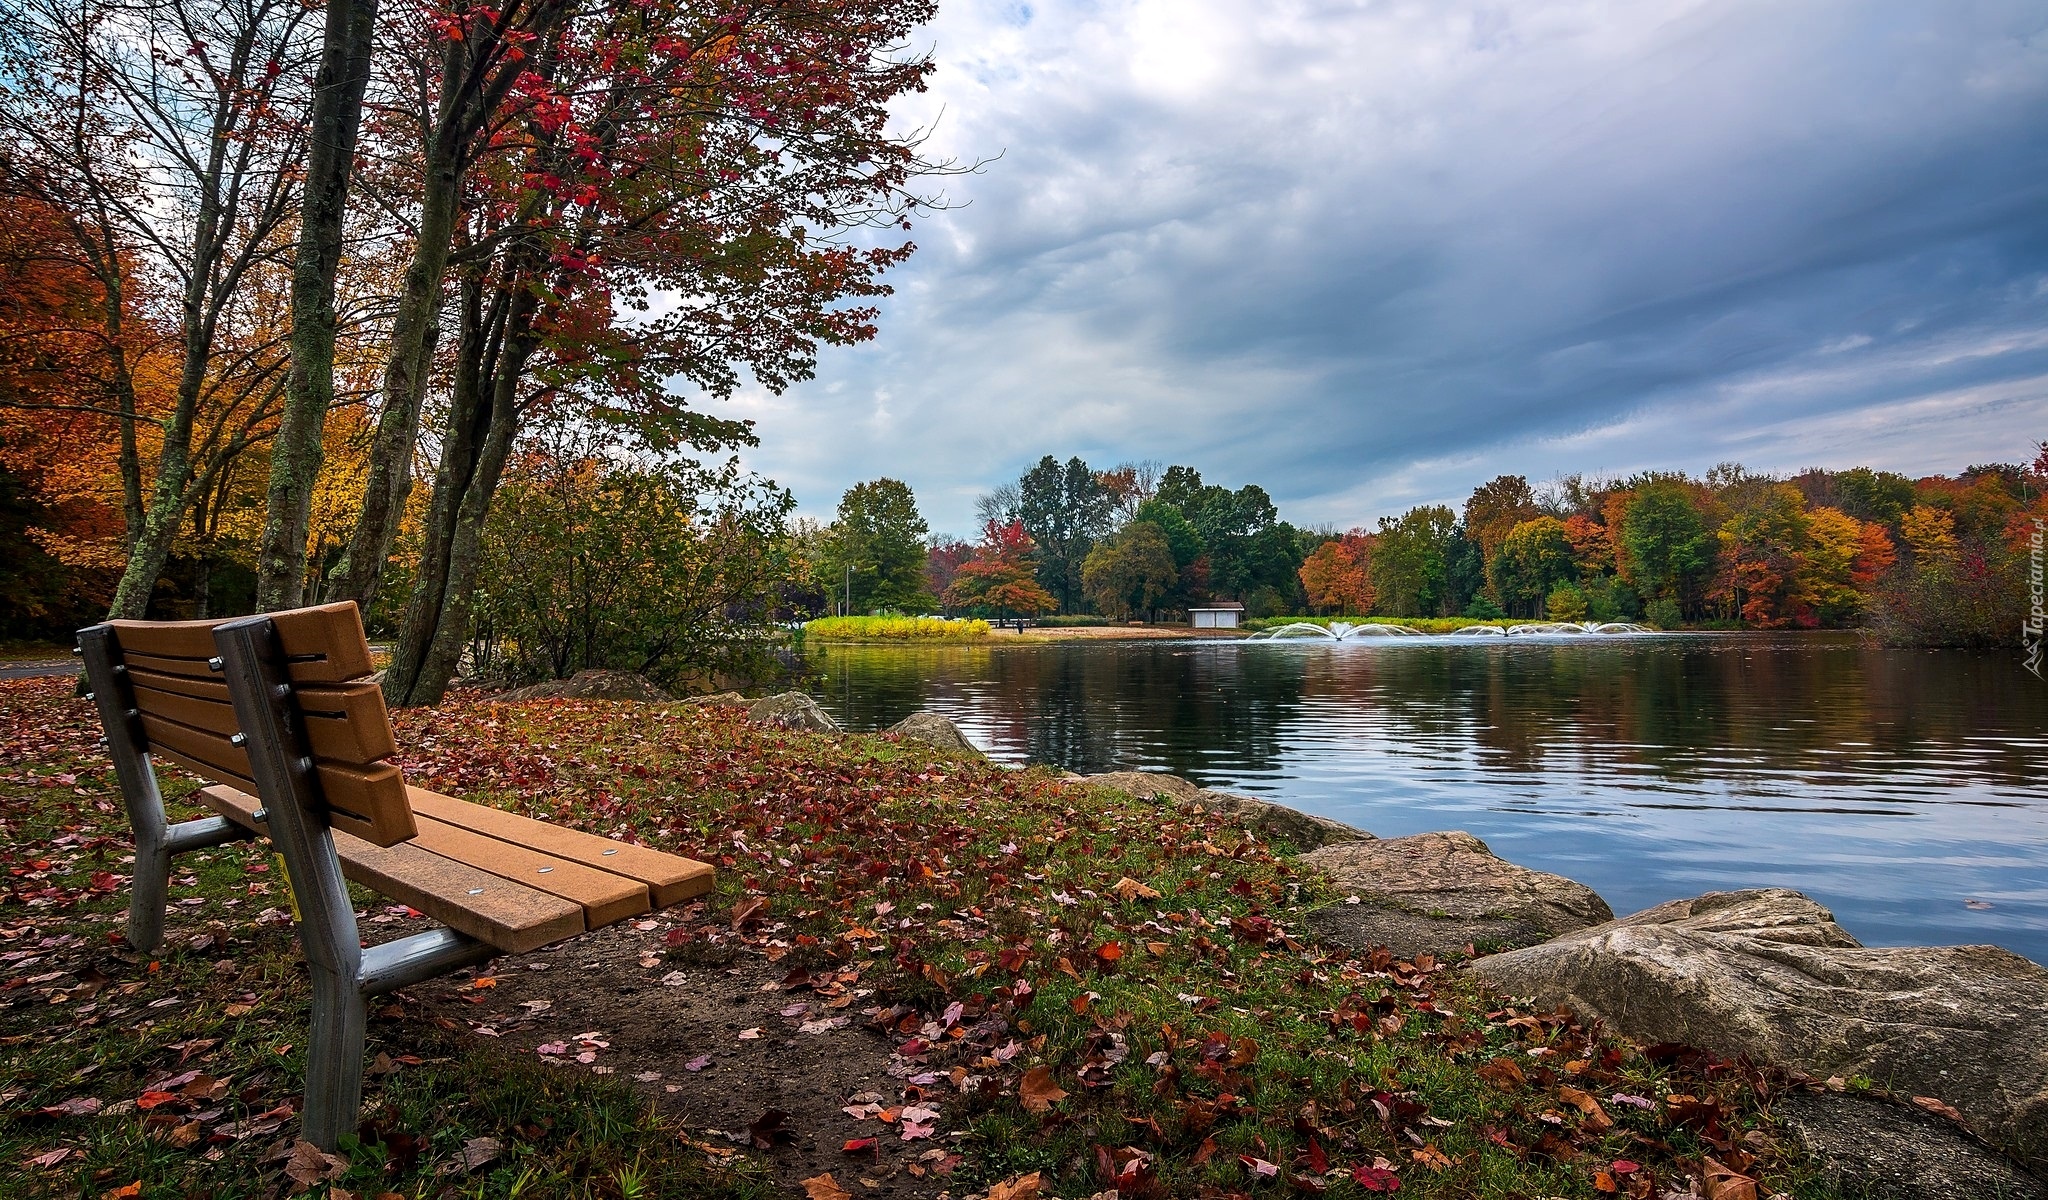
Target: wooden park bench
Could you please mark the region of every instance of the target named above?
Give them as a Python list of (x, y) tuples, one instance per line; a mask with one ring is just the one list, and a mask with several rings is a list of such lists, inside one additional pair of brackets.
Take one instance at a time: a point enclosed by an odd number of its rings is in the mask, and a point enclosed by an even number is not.
[[(397, 749), (356, 605), (348, 602), (217, 622), (112, 621), (80, 631), (79, 648), (135, 834), (136, 854), (127, 935), (136, 948), (153, 951), (162, 941), (171, 859), (176, 853), (266, 835), (284, 860), (314, 989), (302, 1136), (329, 1151), (355, 1125), (360, 1104), (367, 999), (503, 953), (523, 952), (703, 894), (713, 884), (710, 865), (410, 787), (389, 759)], [(351, 880), (437, 920), (443, 927), (364, 948), (344, 880)], [(219, 815), (169, 825), (151, 764), (155, 757), (214, 781), (196, 796)]]

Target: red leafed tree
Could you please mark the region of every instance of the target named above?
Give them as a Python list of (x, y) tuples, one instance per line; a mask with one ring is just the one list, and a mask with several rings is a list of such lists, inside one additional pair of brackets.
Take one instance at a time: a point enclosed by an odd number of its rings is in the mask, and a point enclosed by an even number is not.
[(956, 539), (937, 542), (928, 546), (925, 573), (926, 588), (934, 596), (942, 595), (952, 583), (960, 568), (973, 557), (975, 548), (972, 544)]
[(1305, 593), (1313, 606), (1339, 614), (1363, 615), (1370, 612), (1376, 600), (1376, 591), (1370, 580), (1370, 564), (1374, 537), (1359, 530), (1354, 530), (1339, 538), (1325, 542), (1305, 559), (1299, 573)]
[(1057, 600), (1036, 582), (1033, 557), (1036, 547), (1020, 521), (1002, 522), (991, 520), (985, 524), (983, 538), (972, 559), (961, 565), (942, 598), (951, 607), (991, 610), (999, 615), (1017, 614), (1032, 615), (1057, 609)]
[[(810, 376), (820, 344), (850, 344), (873, 336), (881, 273), (910, 254), (910, 244), (844, 236), (855, 227), (907, 228), (915, 179), (933, 168), (918, 157), (916, 140), (887, 132), (889, 100), (923, 86), (931, 62), (895, 50), (934, 9), (929, 0), (781, 0), (739, 4), (684, 0), (613, 0), (571, 10), (524, 42), (500, 69), (516, 72), (478, 159), (468, 170), (452, 262), (454, 347), (449, 411), (419, 565), (384, 690), (394, 704), (429, 704), (439, 699), (464, 649), (483, 524), (508, 454), (531, 416), (567, 405), (591, 419), (628, 426), (658, 451), (709, 451), (753, 443), (750, 427), (685, 405), (683, 387), (722, 397), (737, 386), (742, 369), (774, 391)], [(440, 36), (468, 39), (467, 22), (492, 20), (491, 11), (457, 12)]]

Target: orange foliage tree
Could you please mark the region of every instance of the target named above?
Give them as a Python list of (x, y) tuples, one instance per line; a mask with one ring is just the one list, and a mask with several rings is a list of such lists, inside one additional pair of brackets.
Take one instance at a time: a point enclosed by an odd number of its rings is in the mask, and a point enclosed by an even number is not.
[(1370, 570), (1374, 536), (1360, 529), (1353, 529), (1344, 535), (1323, 543), (1307, 556), (1298, 573), (1311, 606), (1334, 613), (1363, 615), (1371, 612), (1376, 600), (1376, 591), (1372, 583)]

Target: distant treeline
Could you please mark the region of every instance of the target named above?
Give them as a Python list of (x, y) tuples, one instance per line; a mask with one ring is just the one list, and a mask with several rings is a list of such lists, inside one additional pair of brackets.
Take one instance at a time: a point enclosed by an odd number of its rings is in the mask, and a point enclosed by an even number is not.
[(1478, 487), (1461, 506), (1421, 505), (1368, 529), (1302, 528), (1283, 520), (1263, 487), (1218, 487), (1190, 467), (1127, 463), (1108, 470), (1046, 456), (1019, 479), (980, 498), (978, 542), (930, 536), (907, 485), (888, 479), (849, 490), (834, 524), (809, 531), (815, 586), (833, 609), (1163, 617), (1205, 604), (1240, 602), (1252, 617), (1284, 614), (1513, 617), (1766, 627), (1873, 627), (1889, 640), (1912, 644), (1991, 645), (2017, 642), (2026, 610), (2032, 538), (2048, 517), (2048, 449), (2031, 463), (1976, 465), (1958, 474), (1917, 478), (1866, 468), (1804, 471), (1787, 479), (1723, 464), (1699, 477), (1668, 471), (1605, 479), (1572, 474), (1535, 488), (1523, 476), (1500, 476)]

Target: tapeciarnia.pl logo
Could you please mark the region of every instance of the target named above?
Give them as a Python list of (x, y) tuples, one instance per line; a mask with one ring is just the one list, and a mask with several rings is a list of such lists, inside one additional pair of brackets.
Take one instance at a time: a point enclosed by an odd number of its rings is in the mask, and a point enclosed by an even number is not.
[(2028, 579), (2030, 606), (2022, 631), (2025, 668), (2038, 679), (2042, 678), (2044, 624), (2048, 626), (2048, 611), (2044, 611), (2044, 536), (2048, 536), (2048, 520), (2035, 518), (2030, 538), (2030, 566)]

